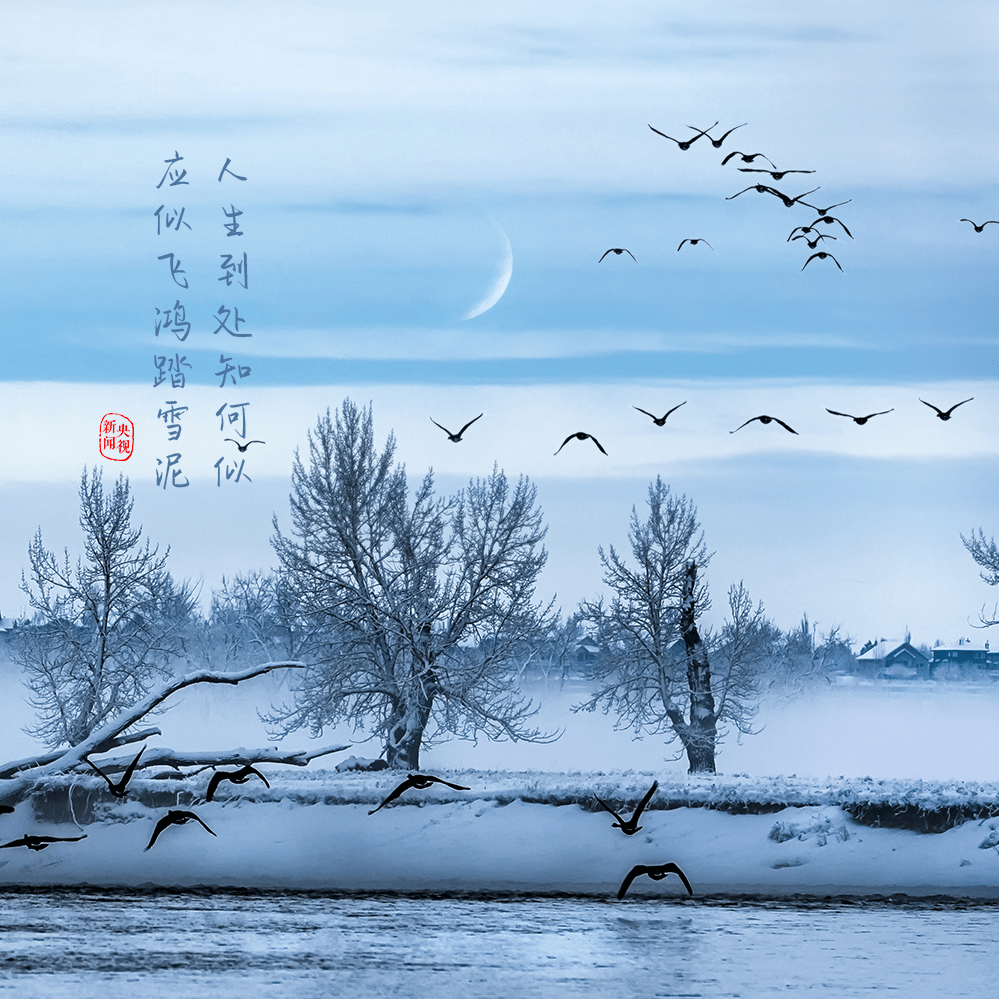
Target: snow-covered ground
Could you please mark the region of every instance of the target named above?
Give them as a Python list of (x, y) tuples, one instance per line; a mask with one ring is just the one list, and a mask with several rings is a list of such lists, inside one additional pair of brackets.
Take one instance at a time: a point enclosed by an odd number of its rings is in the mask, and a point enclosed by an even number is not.
[[(543, 699), (539, 727), (566, 729), (560, 741), (547, 745), (451, 742), (424, 754), (420, 768), (471, 788), (414, 790), (373, 816), (366, 814), (400, 779), (389, 772), (336, 774), (331, 768), (347, 755), (377, 756), (378, 744), (370, 742), (299, 768), (265, 767), (272, 791), (255, 780), (238, 788), (224, 784), (218, 801), (200, 804), (207, 774), (184, 782), (141, 782), (165, 795), (160, 808), (131, 801), (103, 806), (85, 827), (37, 820), (30, 801), (0, 819), (4, 843), (25, 834), (88, 835), (81, 843), (56, 843), (41, 853), (13, 847), (0, 853), (0, 884), (228, 885), (344, 889), (614, 892), (632, 864), (678, 863), (699, 894), (945, 894), (999, 897), (999, 818), (969, 821), (936, 835), (859, 825), (839, 805), (863, 799), (931, 809), (970, 802), (986, 805), (998, 801), (999, 775), (995, 751), (996, 688), (921, 684), (830, 688), (788, 705), (764, 707), (762, 734), (725, 745), (717, 777), (688, 778), (661, 739), (613, 732), (609, 717), (567, 711), (583, 690), (535, 690)], [(264, 677), (230, 689), (188, 689), (177, 707), (153, 720), (165, 733), (151, 742), (181, 751), (264, 746), (269, 739), (255, 712), (283, 695), (280, 680)], [(589, 810), (593, 796), (637, 801), (656, 778), (661, 783), (656, 801), (746, 799), (806, 804), (771, 813), (741, 815), (705, 807), (649, 808), (633, 838), (622, 835), (606, 812)], [(0, 761), (39, 751), (16, 731), (31, 715), (8, 706), (8, 724), (0, 737)], [(175, 807), (192, 807), (217, 835), (212, 837), (195, 823), (166, 829), (151, 851), (145, 850), (157, 818)], [(676, 893), (683, 888), (672, 876), (663, 882), (635, 881), (632, 893)], [(97, 777), (75, 779), (74, 808), (86, 816), (86, 790), (99, 787)], [(0, 679), (2, 703), (15, 706), (22, 695), (9, 672)], [(321, 743), (351, 742), (350, 731), (324, 732)], [(285, 749), (310, 746), (303, 732), (283, 740)]]

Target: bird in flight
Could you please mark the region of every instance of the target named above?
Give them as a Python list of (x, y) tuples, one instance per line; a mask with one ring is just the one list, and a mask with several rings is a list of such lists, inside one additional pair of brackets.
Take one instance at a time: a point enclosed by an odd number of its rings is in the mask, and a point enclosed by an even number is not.
[(630, 819), (625, 820), (613, 809), (598, 797), (594, 795), (597, 802), (618, 820), (612, 824), (612, 828), (620, 828), (625, 835), (634, 835), (643, 828), (637, 824), (642, 814), (654, 795), (658, 787), (658, 781), (655, 781), (638, 805)]
[(882, 411), (859, 417), (853, 415), (831, 410), (827, 408), (826, 411), (833, 415), (836, 415), (849, 418), (859, 425), (863, 425), (874, 416), (881, 415), (892, 412), (893, 408), (887, 411)]
[[(715, 139), (708, 134), (707, 136), (715, 148), (721, 148), (724, 141), (733, 131), (740, 127), (744, 127), (747, 123), (742, 124), (734, 127), (723, 134), (720, 139)], [(694, 126), (687, 126), (690, 128), (694, 129)], [(704, 134), (710, 131), (708, 128)], [(711, 126), (712, 128), (716, 126)]]
[(995, 220), (988, 220), (980, 225), (975, 223), (969, 219), (963, 218), (959, 221), (971, 223), (977, 233), (983, 232), (985, 226), (989, 224), (999, 224), (999, 221)]
[(841, 227), (851, 239), (853, 239), (852, 234), (842, 221), (832, 216), (821, 216), (811, 224), (809, 228), (816, 226), (820, 222), (830, 225), (834, 222), (840, 224)]
[[(683, 141), (678, 140), (663, 133), (649, 124), (649, 128), (658, 134), (677, 143), (680, 150), (685, 151), (689, 149), (692, 143), (707, 133), (712, 128), (718, 124), (717, 121), (708, 129), (700, 130), (694, 129), (699, 133), (690, 139)], [(687, 126), (692, 128), (694, 126)]]
[[(798, 235), (793, 237), (793, 240), (804, 238), (806, 239), (806, 243), (809, 248), (814, 250), (819, 245), (819, 241), (827, 239), (837, 240), (837, 237), (825, 234), (818, 234), (814, 240), (809, 240), (806, 232)], [(788, 241), (792, 241), (792, 237), (789, 237)]]
[(673, 863), (667, 863), (662, 865), (653, 866), (639, 865), (634, 866), (624, 879), (618, 892), (618, 900), (622, 899), (627, 892), (635, 878), (646, 874), (650, 879), (657, 881), (664, 879), (669, 873), (676, 873), (682, 881), (688, 892), (692, 897), (693, 891), (688, 879), (679, 867)]
[(592, 435), (582, 432), (576, 432), (578, 433), (571, 434), (565, 439), (560, 447), (554, 454), (557, 455), (568, 442), (573, 439), (583, 440), (590, 439), (593, 441), (601, 452), (606, 455), (607, 453), (597, 439)]
[(818, 251), (810, 256), (806, 261), (801, 270), (803, 271), (811, 261), (816, 258), (823, 259), (828, 258), (832, 259), (838, 268), (844, 273), (842, 268), (839, 264), (837, 259), (831, 254), (825, 251)]
[(381, 803), (377, 808), (368, 812), (370, 816), (397, 798), (407, 790), (412, 788), (421, 789), (429, 788), (432, 783), (440, 783), (457, 790), (469, 790), (470, 788), (451, 783), (435, 776), (410, 773), (406, 780), (397, 786)]
[(809, 207), (818, 212), (820, 216), (826, 216), (834, 208), (852, 202), (852, 199), (847, 199), (846, 201), (832, 205), (824, 209), (802, 202), (807, 207)]
[(693, 246), (694, 246), (703, 241), (707, 246), (713, 250), (713, 248), (707, 240), (702, 238), (688, 238), (683, 240), (677, 248), (677, 253), (687, 241)]
[(669, 415), (681, 406), (687, 403), (684, 401), (666, 412), (661, 418), (657, 418), (651, 413), (636, 406), (632, 407), (645, 415), (649, 416), (657, 426), (663, 426), (665, 423)]
[(739, 151), (733, 151), (724, 158), (721, 165), (726, 165), (729, 160), (736, 156), (740, 156), (742, 158), (742, 162), (750, 163), (754, 162), (756, 158), (761, 157), (774, 166), (767, 156), (761, 153), (746, 154)]
[(795, 237), (795, 233), (800, 231), (803, 236), (811, 232), (818, 233), (818, 230), (811, 226), (798, 226), (792, 230), (787, 240), (789, 243)]
[(637, 262), (637, 260), (631, 252), (631, 251), (626, 248), (610, 248), (604, 253), (598, 261), (599, 264), (609, 253), (613, 253), (619, 256), (626, 251), (631, 256), (634, 261)]
[(731, 200), (750, 190), (755, 190), (759, 193), (768, 193), (775, 194), (783, 198), (776, 190), (766, 185), (760, 184), (752, 185), (733, 195), (724, 199), (727, 200)]
[(232, 439), (226, 438), (225, 441), (230, 441), (235, 444), (240, 452), (246, 452), (251, 443), (258, 443), (265, 444), (266, 442), (261, 441), (257, 440), (253, 440), (249, 441), (242, 445), (241, 445), (236, 441)]
[(3, 804), (0, 804), (0, 814), (9, 814), (15, 812), (15, 807)]
[(798, 169), (778, 171), (776, 169), (772, 170), (768, 170), (761, 168), (753, 168), (741, 167), (737, 169), (741, 172), (758, 172), (769, 173), (772, 178), (776, 181), (782, 180), (784, 176), (790, 173), (805, 173), (810, 174), (816, 172), (815, 170), (802, 170)]
[(75, 842), (87, 838), (87, 834), (77, 837), (57, 837), (47, 836), (25, 835), (19, 839), (0, 845), (0, 848), (16, 847), (24, 846), (31, 850), (40, 851), (45, 849), (54, 842)]
[(139, 752), (126, 769), (122, 778), (116, 783), (111, 781), (109, 777), (88, 759), (84, 761), (105, 780), (112, 795), (119, 798), (123, 798), (127, 795), (126, 787), (133, 774), (139, 760), (146, 747), (144, 745)]
[(944, 421), (950, 420), (953, 410), (971, 400), (975, 397), (971, 397), (954, 405), (944, 412), (932, 404), (920, 399), (919, 401), (935, 410), (938, 418)]
[(455, 443), (460, 442), (465, 431), (484, 414), (480, 413), (477, 417), (467, 423), (455, 434), (451, 432), (431, 418), (431, 422), (447, 433), (450, 440)]
[(243, 784), (252, 776), (257, 776), (263, 781), (266, 787), (271, 788), (265, 777), (251, 765), (249, 764), (238, 770), (229, 772), (215, 772), (212, 777), (207, 790), (206, 801), (209, 802), (213, 800), (214, 795), (222, 781), (229, 781), (235, 784)]
[(765, 415), (761, 415), (747, 420), (735, 430), (729, 433), (734, 433), (741, 429), (749, 423), (759, 420), (764, 425), (774, 422), (778, 423), (785, 429), (794, 434), (798, 433), (780, 419)]
[(205, 830), (214, 836), (217, 836), (194, 812), (183, 810), (171, 810), (158, 821), (151, 838), (145, 850), (149, 850), (154, 844), (161, 833), (171, 825), (182, 825), (194, 820), (201, 824)]
[(796, 197), (792, 198), (770, 187), (769, 191), (781, 199), (787, 208), (791, 207), (796, 203), (800, 202), (800, 199), (809, 194), (821, 188), (817, 188), (804, 192)]

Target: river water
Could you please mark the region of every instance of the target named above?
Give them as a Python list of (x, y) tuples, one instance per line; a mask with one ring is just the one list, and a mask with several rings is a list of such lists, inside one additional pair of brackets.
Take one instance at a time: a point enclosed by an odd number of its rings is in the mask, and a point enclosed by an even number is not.
[(949, 899), (841, 899), (813, 902), (638, 897), (624, 899), (537, 896), (449, 897), (215, 891), (151, 892), (57, 889), (0, 892), (0, 994), (26, 999), (163, 999), (228, 999), (395, 996), (476, 999), (565, 997), (753, 997), (813, 994), (846, 999), (885, 991), (909, 999), (993, 996), (999, 967), (996, 933), (999, 905)]

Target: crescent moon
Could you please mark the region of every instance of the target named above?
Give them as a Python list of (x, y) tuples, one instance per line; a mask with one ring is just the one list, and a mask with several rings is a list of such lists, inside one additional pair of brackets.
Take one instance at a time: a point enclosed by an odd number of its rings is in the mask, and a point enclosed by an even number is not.
[(462, 320), (470, 320), (482, 314), (490, 309), (498, 302), (505, 292), (511, 279), (513, 271), (513, 258), (512, 247), (506, 233), (495, 219), (489, 218), (504, 243), (504, 255), (500, 265), (500, 271), (495, 281), (482, 300), (461, 317)]

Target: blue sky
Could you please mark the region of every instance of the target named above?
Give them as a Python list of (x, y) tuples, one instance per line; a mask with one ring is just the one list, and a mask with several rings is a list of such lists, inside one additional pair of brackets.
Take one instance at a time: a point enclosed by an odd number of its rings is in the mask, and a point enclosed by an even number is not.
[[(225, 508), (237, 519), (243, 506), (285, 512), (291, 457), (320, 409), (350, 395), (373, 403), (380, 434), (394, 428), (413, 476), (432, 464), (445, 483), (488, 472), (494, 461), (549, 488), (553, 587), (570, 603), (599, 589), (595, 544), (621, 540), (632, 504), (642, 504), (648, 479), (662, 473), (713, 515), (718, 594), (741, 577), (786, 626), (804, 611), (865, 635), (926, 621), (926, 640), (953, 638), (989, 595), (956, 535), (980, 525), (993, 534), (996, 508), (985, 482), (995, 464), (999, 224), (977, 234), (959, 218), (997, 218), (995, 18), (989, 3), (755, 4), (506, 5), (309, 3), (61, 5), (8, 4), (1, 50), (0, 207), (5, 466), (0, 476), (17, 527), (1, 545), (0, 611), (17, 606), (16, 575), (42, 510), (52, 507), (52, 546), (73, 545), (74, 486), (103, 412), (132, 412), (138, 441), (127, 470), (145, 506), (137, 512), (189, 572), (213, 580), (220, 557), (206, 564), (179, 525), (220, 502), (214, 463), (225, 450), (214, 413), (221, 400), (252, 402), (251, 435), (269, 441), (247, 466), (255, 496), (229, 488)], [(853, 200), (835, 211), (857, 239), (829, 226), (837, 269), (786, 238), (816, 214), (752, 192), (724, 200), (760, 177), (792, 196), (820, 184), (812, 205)], [(192, 365), (185, 389), (153, 388), (154, 312), (181, 297), (193, 326), (186, 342), (168, 344)], [(192, 486), (184, 496), (151, 485), (168, 443), (156, 411), (176, 391), (190, 407), (180, 442)], [(809, 523), (816, 552), (802, 551), (803, 537), (748, 539), (730, 496), (745, 495), (751, 522)], [(503, 227), (513, 249), (513, 276), (501, 301), (473, 321), (461, 319), (495, 281), (504, 250), (491, 219)], [(776, 181), (720, 161), (731, 150), (762, 151), (780, 168), (815, 170)], [(247, 290), (217, 284), (219, 256), (233, 242), (249, 257)], [(267, 560), (266, 525), (252, 542), (228, 547), (222, 563), (234, 571)], [(744, 122), (717, 150), (702, 138), (685, 153), (647, 128), (688, 136), (718, 119), (713, 136)], [(572, 453), (549, 457), (565, 435), (580, 428), (598, 434), (611, 454)], [(240, 307), (250, 339), (211, 334), (218, 304)], [(484, 409), (489, 417), (456, 449), (428, 421), (459, 425)], [(220, 350), (253, 368), (244, 384), (218, 389)], [(174, 149), (184, 156), (189, 187), (154, 188)], [(761, 411), (784, 417), (800, 437), (754, 423), (734, 438), (726, 431)], [(184, 210), (192, 229), (156, 235), (154, 210)], [(691, 398), (660, 433), (629, 406), (660, 410)], [(183, 260), (190, 288), (178, 289), (156, 257), (171, 251)], [(975, 396), (947, 425), (918, 402), (920, 395), (942, 405)], [(896, 411), (860, 428), (823, 410)], [(223, 205), (242, 208), (245, 237), (225, 238)], [(821, 555), (829, 568), (789, 580), (786, 565)], [(917, 583), (894, 564), (948, 566)], [(872, 519), (872, 482), (896, 516)], [(226, 157), (247, 182), (215, 180)], [(872, 589), (859, 598), (848, 581), (864, 577)], [(610, 246), (630, 248), (629, 256), (598, 258)]]

